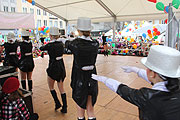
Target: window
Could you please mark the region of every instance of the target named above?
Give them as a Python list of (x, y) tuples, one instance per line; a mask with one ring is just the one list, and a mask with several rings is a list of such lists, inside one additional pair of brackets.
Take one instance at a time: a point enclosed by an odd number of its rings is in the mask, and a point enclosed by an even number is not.
[(47, 16), (47, 12), (45, 11), (43, 11), (43, 15), (46, 16)]
[(54, 23), (54, 27), (58, 27), (58, 21), (55, 21)]
[(8, 6), (4, 6), (4, 12), (8, 12)]
[(44, 26), (47, 26), (47, 20), (44, 20)]
[(60, 28), (63, 28), (63, 24), (61, 20), (60, 23)]
[(10, 0), (11, 3), (15, 3), (15, 0)]
[(52, 27), (53, 27), (53, 23), (51, 19), (49, 22), (49, 26)]
[(27, 13), (27, 8), (23, 7), (23, 13)]
[(23, 3), (26, 3), (26, 0), (22, 0)]
[(11, 7), (11, 12), (15, 12), (15, 7)]
[(41, 20), (37, 20), (37, 26), (40, 27), (41, 27)]
[(30, 13), (33, 14), (34, 14), (34, 9), (32, 8), (30, 8)]
[(41, 15), (41, 13), (40, 9), (37, 9), (37, 15)]

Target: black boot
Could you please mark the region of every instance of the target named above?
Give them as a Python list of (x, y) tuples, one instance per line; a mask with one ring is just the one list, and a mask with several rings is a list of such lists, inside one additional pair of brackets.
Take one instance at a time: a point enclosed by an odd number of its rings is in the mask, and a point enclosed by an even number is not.
[(88, 120), (96, 120), (96, 118), (88, 118)]
[(84, 118), (78, 118), (78, 120), (85, 120), (85, 116)]
[(28, 80), (28, 83), (29, 91), (32, 91), (32, 80)]
[(21, 80), (21, 82), (22, 88), (26, 90), (26, 80)]
[(61, 96), (63, 104), (61, 111), (63, 113), (67, 113), (67, 104), (66, 93), (62, 93), (64, 94), (61, 94)]
[(57, 96), (57, 94), (55, 90), (52, 90), (50, 91), (55, 103), (55, 110), (59, 109), (61, 106), (60, 102)]

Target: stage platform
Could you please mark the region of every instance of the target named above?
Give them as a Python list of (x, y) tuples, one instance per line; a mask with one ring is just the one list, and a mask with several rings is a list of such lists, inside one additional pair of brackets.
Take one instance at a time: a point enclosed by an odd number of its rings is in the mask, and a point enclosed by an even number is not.
[[(59, 109), (59, 111), (55, 112), (54, 109), (54, 102), (52, 97), (51, 96), (47, 83), (47, 78), (46, 69), (48, 65), (48, 57), (47, 55), (43, 58), (38, 58), (34, 59), (35, 61), (35, 68), (33, 72), (33, 82), (34, 80), (33, 96), (34, 112), (38, 113), (40, 117), (40, 120), (76, 120), (76, 105), (72, 98), (72, 91), (70, 86), (73, 57), (72, 55), (65, 55), (63, 56), (65, 64), (66, 70), (66, 74), (67, 76), (64, 83), (64, 87), (67, 94), (68, 109), (68, 113), (66, 114), (62, 114)], [(138, 120), (138, 108), (135, 106), (125, 101), (115, 93), (108, 89), (104, 84), (100, 83), (99, 84), (99, 93), (97, 102), (95, 106), (95, 112), (97, 119), (98, 120)], [(136, 66), (140, 68), (146, 68), (139, 62), (142, 57), (128, 56), (113, 56), (105, 57), (102, 55), (98, 55), (97, 60), (96, 67), (97, 65), (97, 72), (99, 75), (103, 75), (115, 79), (132, 87), (137, 88), (144, 87), (152, 87), (146, 81), (140, 78), (134, 73), (124, 73), (122, 69), (121, 70), (121, 66)], [(55, 83), (55, 88), (58, 94), (59, 99), (60, 98), (60, 94), (58, 91), (57, 86)]]

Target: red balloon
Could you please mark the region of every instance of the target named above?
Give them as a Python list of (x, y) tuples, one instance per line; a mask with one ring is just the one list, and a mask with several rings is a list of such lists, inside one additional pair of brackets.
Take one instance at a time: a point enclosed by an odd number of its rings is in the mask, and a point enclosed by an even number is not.
[(150, 2), (156, 3), (158, 1), (156, 0), (147, 0)]
[(130, 28), (129, 30), (131, 31), (133, 29)]
[(149, 33), (147, 34), (151, 34), (151, 30), (146, 31)]
[(42, 27), (45, 28), (45, 26)]
[(165, 21), (166, 25), (168, 23), (168, 19), (166, 19)]
[(157, 30), (156, 35), (160, 35), (160, 31), (158, 31)]
[(153, 31), (156, 32), (159, 30), (156, 28), (154, 28)]
[(30, 32), (31, 32), (30, 28), (29, 31)]
[(41, 30), (44, 31), (44, 27), (42, 27)]

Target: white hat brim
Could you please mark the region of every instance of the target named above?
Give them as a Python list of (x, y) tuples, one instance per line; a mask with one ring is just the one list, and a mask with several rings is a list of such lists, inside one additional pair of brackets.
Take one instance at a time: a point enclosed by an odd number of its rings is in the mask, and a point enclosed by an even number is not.
[(151, 66), (146, 64), (147, 60), (147, 57), (144, 58), (142, 58), (141, 61), (142, 64), (151, 70), (152, 70), (157, 73), (158, 73), (167, 77), (174, 78), (180, 78), (180, 66), (179, 68), (176, 73), (177, 74), (171, 75), (166, 74), (161, 71), (158, 70), (155, 66)]
[(76, 29), (82, 31), (89, 31), (94, 30), (92, 29), (95, 27), (91, 26), (91, 29), (84, 29), (78, 28), (76, 25), (75, 27)]

